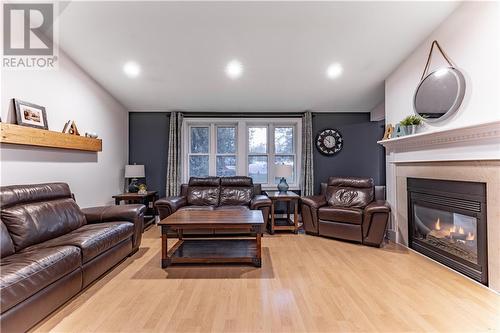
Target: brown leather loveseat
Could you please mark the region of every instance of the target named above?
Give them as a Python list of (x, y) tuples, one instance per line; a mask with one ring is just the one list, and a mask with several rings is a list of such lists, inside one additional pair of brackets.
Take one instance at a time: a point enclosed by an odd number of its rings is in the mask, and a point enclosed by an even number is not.
[(145, 207), (141, 205), (111, 206), (80, 209), (74, 200), (67, 183), (51, 183), (47, 184), (5, 186), (0, 188), (0, 238), (0, 276), (1, 310), (0, 320), (2, 332), (18, 332), (27, 330), (122, 260), (138, 250), (141, 241), (143, 218)]
[[(271, 206), (271, 200), (265, 195), (263, 195), (260, 184), (253, 184), (252, 177), (237, 176), (233, 177), (205, 177), (203, 178), (191, 177), (188, 184), (181, 184), (181, 192), (179, 196), (166, 197), (155, 202), (161, 220), (179, 210), (205, 210), (209, 211), (213, 210), (236, 209), (258, 209), (262, 211), (265, 225), (267, 225)], [(213, 230), (205, 230), (187, 231), (183, 234), (200, 234), (204, 235), (218, 233), (221, 231)]]
[(302, 216), (306, 233), (354, 241), (373, 246), (381, 246), (384, 238), (390, 211), (390, 206), (385, 200), (385, 186), (374, 186), (373, 179), (369, 178), (339, 177), (330, 177), (327, 184), (322, 183), (320, 195), (301, 198)]

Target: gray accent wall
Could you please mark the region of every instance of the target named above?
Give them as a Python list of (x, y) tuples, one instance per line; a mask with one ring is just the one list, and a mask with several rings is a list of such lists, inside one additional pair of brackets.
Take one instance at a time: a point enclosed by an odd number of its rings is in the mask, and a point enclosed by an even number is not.
[(157, 190), (160, 198), (165, 196), (166, 176), (168, 145), (169, 119), (170, 113), (164, 112), (129, 112), (129, 164), (145, 164), (146, 183), (149, 190)]
[(341, 176), (372, 177), (377, 185), (385, 185), (385, 153), (383, 147), (376, 142), (383, 137), (384, 129), (384, 121), (375, 122), (371, 122), (369, 113), (319, 113), (313, 115), (313, 132), (315, 136), (323, 129), (332, 128), (337, 129), (341, 134), (344, 140), (343, 149), (337, 154), (333, 156), (327, 156), (323, 155), (314, 147), (314, 175), (316, 192), (319, 192), (320, 182), (326, 182), (329, 176)]
[[(331, 157), (322, 155), (314, 147), (315, 181), (316, 192), (319, 192), (320, 183), (326, 181), (329, 176), (349, 176), (372, 177), (377, 185), (385, 185), (385, 155), (383, 147), (375, 143), (382, 138), (384, 130), (384, 122), (370, 122), (370, 113), (315, 113), (313, 117), (313, 132), (315, 136), (321, 130), (327, 128), (334, 128), (340, 131), (344, 139), (344, 146), (342, 151), (336, 155)], [(159, 191), (159, 197), (165, 196), (166, 166), (168, 144), (169, 112), (129, 112), (129, 163), (145, 164), (146, 180), (149, 189)], [(226, 117), (232, 116), (226, 113), (222, 115)]]

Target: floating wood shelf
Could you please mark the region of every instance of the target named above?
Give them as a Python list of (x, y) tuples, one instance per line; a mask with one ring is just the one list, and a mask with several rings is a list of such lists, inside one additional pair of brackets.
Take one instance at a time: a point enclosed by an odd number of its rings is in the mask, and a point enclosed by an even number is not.
[(97, 152), (102, 150), (102, 140), (73, 135), (65, 133), (57, 132), (16, 125), (12, 124), (0, 123), (1, 134), (0, 137), (0, 143), (16, 144), (23, 145), (47, 147), (66, 149), (89, 151)]

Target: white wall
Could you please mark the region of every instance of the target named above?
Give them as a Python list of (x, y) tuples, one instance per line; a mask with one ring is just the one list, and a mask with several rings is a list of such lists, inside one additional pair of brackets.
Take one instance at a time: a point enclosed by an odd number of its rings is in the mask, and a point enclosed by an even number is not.
[(101, 87), (60, 50), (59, 55), (59, 69), (50, 71), (32, 70), (2, 71), (0, 99), (2, 122), (14, 122), (12, 98), (17, 98), (46, 107), (49, 130), (61, 131), (66, 121), (70, 119), (75, 120), (81, 135), (88, 131), (96, 132), (103, 141), (103, 151), (96, 153), (3, 144), (0, 149), (1, 159), (1, 185), (37, 183), (60, 181), (68, 183), (81, 207), (112, 203), (111, 196), (123, 191), (123, 170), (128, 161), (128, 114), (124, 107)]
[[(467, 80), (466, 95), (463, 103), (460, 109), (455, 115), (440, 123), (426, 126), (424, 130), (458, 127), (479, 123), (500, 120), (500, 2), (467, 2), (462, 5), (454, 12), (386, 79), (385, 90), (386, 116), (386, 123), (396, 124), (406, 116), (413, 113), (412, 98), (423, 71), (431, 43), (435, 38), (455, 64), (464, 71)], [(431, 69), (446, 64), (435, 47)]]
[(370, 121), (380, 121), (385, 119), (385, 102), (381, 102), (381, 103), (374, 107), (370, 112)]

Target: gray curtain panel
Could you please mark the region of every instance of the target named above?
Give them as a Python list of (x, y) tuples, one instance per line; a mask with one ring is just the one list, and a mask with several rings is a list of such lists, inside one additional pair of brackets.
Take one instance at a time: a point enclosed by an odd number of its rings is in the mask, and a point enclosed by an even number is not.
[(313, 145), (314, 137), (313, 139), (312, 120), (312, 113), (308, 111), (303, 114), (302, 120), (302, 177), (301, 194), (304, 196), (309, 196), (314, 194), (314, 172), (313, 149)]
[(174, 196), (179, 195), (180, 191), (181, 177), (181, 159), (182, 129), (183, 113), (174, 111), (170, 114), (169, 137), (167, 164), (166, 194), (168, 196)]

